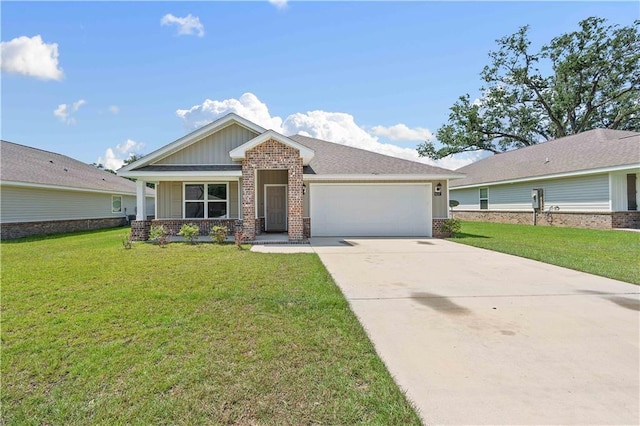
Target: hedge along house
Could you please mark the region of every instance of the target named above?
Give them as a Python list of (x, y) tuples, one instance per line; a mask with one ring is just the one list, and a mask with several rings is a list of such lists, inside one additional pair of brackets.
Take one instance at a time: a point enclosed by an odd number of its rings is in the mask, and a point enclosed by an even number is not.
[[(0, 235), (3, 240), (30, 236), (122, 226), (128, 223), (128, 215), (136, 215), (136, 187), (134, 182), (63, 155), (9, 142), (2, 141), (0, 152), (0, 197), (1, 201), (0, 218)], [(152, 211), (155, 201), (155, 191), (147, 188), (142, 199), (147, 210)]]
[(608, 229), (615, 228), (640, 228), (640, 218), (638, 189), (640, 170), (640, 133), (605, 129), (597, 129), (516, 150), (494, 155), (457, 170), (467, 176), (452, 183), (451, 198), (460, 204), (453, 209), (455, 217), (466, 220)]
[(145, 240), (152, 224), (162, 224), (175, 233), (183, 224), (195, 223), (205, 235), (213, 225), (222, 224), (233, 230), (236, 223), (241, 224), (245, 240), (254, 240), (255, 236), (265, 232), (286, 232), (290, 241), (298, 241), (313, 236), (438, 236), (448, 213), (448, 180), (461, 176), (449, 170), (299, 135), (287, 137), (272, 130), (267, 130), (235, 114), (231, 113), (165, 146), (118, 171), (120, 175), (138, 179), (139, 198), (145, 181), (155, 182), (158, 196), (155, 221), (144, 220), (146, 215), (139, 201), (138, 220), (133, 223), (134, 237)]

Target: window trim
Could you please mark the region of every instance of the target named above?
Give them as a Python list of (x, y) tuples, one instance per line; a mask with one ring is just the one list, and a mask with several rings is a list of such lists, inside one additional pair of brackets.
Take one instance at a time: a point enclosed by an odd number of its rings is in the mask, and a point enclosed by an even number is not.
[[(122, 213), (123, 211), (123, 197), (120, 195), (112, 195), (111, 198), (111, 213)], [(116, 198), (119, 198), (120, 200), (120, 208), (119, 210), (115, 210), (114, 207), (114, 202)]]
[[(479, 188), (479, 209), (482, 210), (488, 210), (489, 204), (489, 188), (487, 187), (483, 187)], [(482, 190), (486, 190), (486, 197), (482, 198)], [(482, 202), (486, 200), (486, 206), (484, 209), (482, 206)]]
[[(183, 219), (192, 219), (196, 220), (201, 219), (229, 219), (229, 182), (183, 182), (182, 193), (182, 201)], [(186, 217), (186, 202), (202, 202), (204, 205), (204, 218), (194, 218)], [(186, 185), (204, 185), (204, 200), (186, 200)], [(220, 200), (208, 200), (208, 185), (225, 185), (226, 198), (224, 201)], [(208, 218), (208, 203), (222, 203), (224, 202), (226, 206), (226, 214), (224, 217)]]

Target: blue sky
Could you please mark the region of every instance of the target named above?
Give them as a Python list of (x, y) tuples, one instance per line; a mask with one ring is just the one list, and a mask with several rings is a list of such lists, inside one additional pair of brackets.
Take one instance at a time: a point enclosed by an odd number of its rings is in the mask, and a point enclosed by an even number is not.
[[(479, 75), (496, 40), (528, 24), (533, 45), (538, 47), (553, 37), (576, 29), (579, 21), (590, 16), (601, 16), (616, 24), (628, 25), (640, 16), (637, 2), (292, 2), (276, 4), (265, 2), (2, 2), (2, 139), (64, 154), (88, 163), (99, 161), (114, 168), (131, 153), (148, 153), (178, 138), (193, 129), (230, 111), (285, 134), (300, 133), (407, 158), (416, 158), (415, 147), (446, 122), (450, 107), (462, 93), (478, 97), (481, 84)], [(453, 169), (479, 157), (474, 153), (439, 162)]]

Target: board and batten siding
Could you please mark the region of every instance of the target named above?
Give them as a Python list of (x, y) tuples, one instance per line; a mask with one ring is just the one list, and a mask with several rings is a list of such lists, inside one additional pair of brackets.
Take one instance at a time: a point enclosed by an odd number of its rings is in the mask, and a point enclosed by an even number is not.
[[(183, 188), (184, 182), (176, 181), (164, 181), (157, 184), (156, 191), (158, 211), (156, 215), (157, 219), (183, 219)], [(228, 184), (228, 191), (229, 205), (228, 217), (234, 219), (239, 218), (238, 214), (239, 210), (239, 182), (231, 180)], [(207, 182), (196, 182), (199, 183), (209, 183)]]
[(469, 188), (451, 190), (450, 198), (461, 203), (453, 210), (480, 210), (479, 195), (479, 188), (489, 188), (488, 211), (532, 211), (531, 192), (533, 188), (543, 188), (544, 209), (557, 205), (561, 211), (572, 212), (605, 212), (610, 211), (609, 191), (609, 174), (600, 174), (559, 179), (539, 180), (509, 184), (494, 184)]
[(128, 214), (135, 214), (136, 204), (136, 195), (128, 195), (114, 194), (122, 197), (122, 213), (112, 213), (112, 194), (79, 191), (59, 190), (55, 189), (18, 187), (3, 185), (0, 192), (0, 200), (1, 204), (0, 215), (2, 223), (40, 222), (38, 221), (65, 220), (109, 218), (125, 217), (124, 208)]
[[(349, 183), (360, 184), (364, 183), (368, 184), (383, 183), (431, 183), (433, 192), (437, 183), (441, 183), (442, 187), (441, 191), (442, 195), (438, 196), (431, 194), (432, 210), (432, 219), (444, 219), (448, 218), (448, 214), (447, 187), (448, 183), (446, 180), (430, 181), (418, 181), (414, 180), (404, 181), (382, 180), (377, 181), (363, 180), (313, 180), (312, 183)], [(311, 186), (309, 181), (305, 181), (306, 188), (306, 192), (303, 198), (303, 217), (309, 217), (310, 213), (310, 196)]]
[(229, 152), (239, 146), (256, 137), (256, 133), (241, 126), (236, 124), (232, 124), (192, 144), (177, 152), (154, 163), (158, 165), (209, 165), (240, 164), (231, 160)]

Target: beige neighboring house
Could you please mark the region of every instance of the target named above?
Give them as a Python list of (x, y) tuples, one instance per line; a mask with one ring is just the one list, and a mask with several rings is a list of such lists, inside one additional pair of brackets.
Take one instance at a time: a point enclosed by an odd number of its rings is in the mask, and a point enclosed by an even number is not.
[(213, 225), (222, 224), (232, 230), (236, 225), (248, 241), (263, 233), (288, 233), (288, 240), (297, 241), (313, 236), (438, 236), (448, 215), (448, 194), (449, 180), (461, 176), (449, 170), (299, 135), (287, 136), (263, 128), (235, 114), (231, 113), (163, 147), (118, 171), (119, 175), (137, 179), (139, 200), (145, 181), (156, 183), (157, 207), (154, 222), (146, 220), (146, 212), (139, 207), (137, 221), (131, 224), (136, 239), (147, 239), (151, 224), (161, 224), (176, 233), (184, 223), (196, 223), (205, 235)]
[[(128, 223), (128, 215), (136, 215), (136, 186), (134, 182), (63, 155), (2, 140), (0, 149), (0, 237), (4, 240), (42, 234), (48, 234), (122, 226)], [(156, 191), (146, 188), (144, 198), (145, 209), (153, 215)]]
[(640, 228), (640, 197), (638, 193), (640, 170), (640, 133), (635, 132), (604, 129), (596, 129), (590, 131), (495, 155), (459, 169), (467, 177), (452, 182), (450, 197), (460, 203), (453, 209), (455, 217), (466, 220), (608, 229), (615, 228)]

